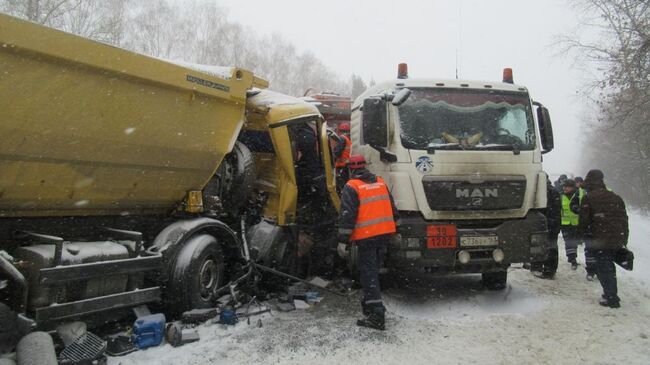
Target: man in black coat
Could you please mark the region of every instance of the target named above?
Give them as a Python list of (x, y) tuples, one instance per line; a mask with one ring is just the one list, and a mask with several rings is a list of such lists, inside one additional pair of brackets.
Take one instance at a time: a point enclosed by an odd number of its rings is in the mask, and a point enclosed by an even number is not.
[(627, 244), (629, 232), (627, 215), (624, 201), (616, 194), (608, 190), (604, 183), (604, 174), (599, 170), (590, 170), (585, 179), (585, 185), (587, 192), (582, 201), (580, 209), (580, 217), (577, 232), (579, 237), (586, 241), (589, 250), (595, 254), (597, 275), (604, 293), (599, 304), (611, 308), (620, 308), (620, 299), (617, 294), (616, 269), (614, 263), (615, 252)]

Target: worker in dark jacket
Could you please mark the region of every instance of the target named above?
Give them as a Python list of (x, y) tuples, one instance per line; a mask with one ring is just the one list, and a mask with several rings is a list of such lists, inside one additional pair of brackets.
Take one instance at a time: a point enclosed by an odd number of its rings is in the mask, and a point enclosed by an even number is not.
[(561, 216), (562, 206), (560, 194), (554, 188), (547, 176), (547, 205), (544, 212), (547, 220), (548, 238), (548, 257), (542, 264), (541, 274), (537, 276), (545, 279), (553, 279), (558, 267), (558, 238), (561, 228)]
[(617, 294), (616, 269), (614, 263), (615, 252), (627, 244), (628, 236), (628, 219), (624, 202), (618, 195), (608, 190), (604, 183), (604, 174), (599, 170), (590, 170), (586, 176), (585, 183), (587, 193), (584, 197), (580, 209), (580, 220), (577, 233), (579, 237), (585, 237), (589, 250), (593, 252), (596, 260), (597, 276), (601, 284), (604, 293), (599, 304), (612, 308), (620, 308), (620, 299)]
[[(571, 199), (570, 204), (570, 208), (573, 213), (579, 215), (580, 209), (581, 204), (586, 192), (584, 185), (584, 180), (580, 177), (576, 177), (575, 179), (577, 191)], [(586, 278), (589, 281), (593, 281), (595, 277), (596, 273), (596, 260), (592, 252), (588, 248), (586, 243), (582, 238), (578, 243), (584, 243), (585, 267), (587, 273)]]
[(300, 224), (310, 225), (315, 223), (320, 219), (326, 196), (324, 195), (327, 190), (319, 153), (319, 146), (316, 129), (314, 122), (309, 122), (296, 125), (291, 127), (294, 156), (296, 177), (298, 192), (298, 219)]
[(576, 236), (576, 231), (579, 220), (579, 216), (570, 209), (570, 202), (576, 192), (576, 185), (574, 180), (570, 179), (567, 179), (564, 184), (563, 192), (561, 196), (561, 203), (562, 207), (561, 216), (561, 230), (565, 244), (565, 248), (567, 260), (571, 265), (572, 269), (576, 270), (578, 266), (577, 259), (577, 252), (578, 240)]
[(361, 284), (363, 289), (362, 308), (365, 318), (357, 321), (357, 325), (381, 330), (385, 330), (385, 308), (382, 301), (379, 282), (379, 269), (381, 265), (391, 238), (396, 234), (396, 230), (399, 220), (396, 207), (388, 189), (382, 178), (376, 176), (365, 169), (366, 162), (363, 156), (355, 155), (350, 157), (348, 166), (351, 172), (351, 178), (344, 186), (341, 196), (341, 208), (339, 217), (338, 250), (340, 256), (345, 257), (349, 254), (347, 248), (350, 243), (358, 245), (358, 254)]

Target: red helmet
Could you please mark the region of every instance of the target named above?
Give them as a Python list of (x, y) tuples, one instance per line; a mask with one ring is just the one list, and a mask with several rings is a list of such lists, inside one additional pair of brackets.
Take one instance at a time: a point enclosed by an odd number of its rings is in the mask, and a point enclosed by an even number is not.
[(353, 155), (349, 158), (348, 167), (351, 169), (358, 169), (365, 168), (366, 166), (366, 161), (363, 155)]
[(350, 131), (350, 127), (349, 123), (345, 122), (338, 124), (338, 130), (341, 131), (348, 132)]

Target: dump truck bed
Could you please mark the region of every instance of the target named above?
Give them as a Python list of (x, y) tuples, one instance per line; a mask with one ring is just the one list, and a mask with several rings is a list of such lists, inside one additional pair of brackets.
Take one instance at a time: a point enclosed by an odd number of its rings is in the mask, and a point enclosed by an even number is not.
[(231, 150), (243, 123), (247, 90), (254, 86), (266, 87), (267, 83), (246, 70), (231, 68), (203, 70), (199, 67), (183, 66), (138, 54), (0, 14), (0, 216), (7, 217), (148, 214), (169, 213), (190, 190), (201, 190), (217, 169), (225, 154)]

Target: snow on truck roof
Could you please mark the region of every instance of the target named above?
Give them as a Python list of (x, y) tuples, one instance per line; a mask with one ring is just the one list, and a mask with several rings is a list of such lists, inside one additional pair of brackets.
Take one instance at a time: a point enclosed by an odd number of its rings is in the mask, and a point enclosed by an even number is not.
[(362, 100), (370, 96), (384, 92), (385, 90), (399, 88), (447, 88), (492, 90), (518, 92), (528, 93), (527, 88), (521, 85), (507, 83), (495, 81), (444, 79), (395, 79), (390, 81), (382, 82), (367, 90), (354, 100), (353, 108), (357, 107), (361, 104)]

